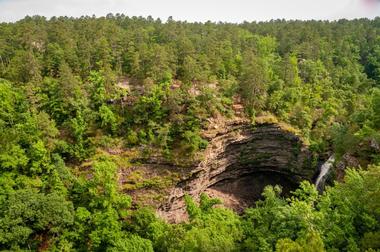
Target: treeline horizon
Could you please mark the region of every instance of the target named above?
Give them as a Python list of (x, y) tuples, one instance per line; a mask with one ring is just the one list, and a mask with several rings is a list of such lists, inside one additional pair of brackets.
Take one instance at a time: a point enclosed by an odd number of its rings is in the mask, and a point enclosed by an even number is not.
[(180, 22), (192, 24), (204, 24), (208, 23), (219, 24), (225, 24), (240, 25), (250, 23), (258, 24), (276, 22), (317, 22), (330, 23), (350, 21), (373, 21), (380, 18), (380, 16), (370, 18), (366, 17), (344, 18), (345, 17), (339, 18), (328, 19), (330, 18), (322, 19), (300, 19), (274, 18), (263, 20), (243, 20), (238, 22), (217, 20), (210, 20), (200, 21), (177, 19), (172, 16), (168, 16), (167, 18), (155, 17), (151, 15), (143, 16), (145, 15), (129, 15), (126, 13), (113, 13), (111, 12), (105, 15), (87, 14), (76, 16), (64, 15), (54, 16), (48, 17), (43, 15), (37, 14), (28, 14), (21, 18), (17, 20), (11, 21), (4, 21), (0, 22), (1, 23), (16, 23), (22, 20), (32, 18), (43, 18), (47, 21), (63, 18), (68, 19), (100, 19), (104, 18), (109, 19), (117, 18), (144, 19), (164, 23), (164, 24), (170, 21)]

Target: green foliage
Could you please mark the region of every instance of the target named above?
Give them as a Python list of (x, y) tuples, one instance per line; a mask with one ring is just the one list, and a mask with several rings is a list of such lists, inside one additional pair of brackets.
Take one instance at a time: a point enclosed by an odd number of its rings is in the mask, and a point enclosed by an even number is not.
[(374, 89), (372, 97), (373, 118), (373, 125), (375, 130), (379, 130), (380, 128), (380, 90), (378, 89)]
[(69, 153), (70, 156), (79, 160), (82, 160), (92, 151), (90, 146), (89, 145), (89, 141), (87, 138), (87, 124), (84, 118), (84, 115), (79, 111), (77, 115), (65, 124), (69, 129), (71, 133), (71, 139), (68, 140), (73, 142), (72, 143), (71, 145), (64, 145), (64, 149), (63, 152)]
[[(243, 24), (178, 22), (171, 19), (165, 22), (151, 18), (128, 17), (118, 14), (104, 18), (84, 17), (75, 19), (64, 17), (47, 19), (39, 16), (28, 17), (15, 23), (0, 23), (0, 250), (105, 251), (352, 251), (379, 250), (379, 167), (372, 165), (380, 163), (379, 145), (380, 141), (380, 74), (379, 19), (329, 22), (275, 21)], [(355, 156), (366, 170), (347, 170), (344, 183), (337, 183), (320, 196), (311, 184), (304, 181), (288, 200), (280, 197), (281, 187), (267, 187), (263, 194), (264, 199), (240, 216), (216, 204), (220, 202), (202, 195), (198, 203), (186, 197), (189, 223), (169, 224), (156, 217), (152, 210), (142, 209), (131, 211), (131, 198), (119, 190), (119, 168), (110, 157), (99, 155), (92, 157), (96, 148), (105, 148), (116, 139), (121, 142), (114, 148), (135, 147), (145, 153), (160, 153), (170, 161), (192, 161), (196, 154), (206, 148), (208, 143), (202, 136), (202, 131), (213, 121), (236, 115), (242, 117), (239, 104), (243, 104), (247, 116), (271, 122), (284, 122), (290, 125), (310, 143), (310, 149), (317, 153), (335, 152), (338, 159), (346, 154)], [(166, 182), (153, 179), (139, 184), (159, 188)]]
[(91, 89), (91, 93), (90, 95), (91, 99), (91, 105), (95, 110), (99, 108), (106, 100), (106, 95), (105, 82), (104, 78), (99, 72), (91, 71), (90, 74), (89, 81), (91, 85), (90, 87)]
[(111, 132), (115, 132), (117, 128), (117, 120), (114, 114), (111, 109), (107, 106), (103, 104), (99, 109), (99, 114), (101, 122), (101, 127), (105, 129), (107, 129)]
[(246, 102), (246, 106), (249, 114), (253, 115), (255, 110), (259, 110), (263, 109), (264, 105), (265, 98), (266, 92), (266, 87), (268, 80), (267, 72), (265, 68), (265, 64), (262, 59), (252, 53), (248, 53), (242, 64), (241, 83), (241, 93)]
[(270, 251), (275, 249), (279, 251), (301, 251), (348, 250), (353, 248), (378, 249), (377, 243), (365, 242), (370, 237), (375, 237), (380, 226), (377, 220), (379, 214), (377, 200), (378, 202), (380, 189), (376, 182), (380, 173), (379, 167), (372, 167), (367, 171), (360, 171), (352, 170), (348, 171), (344, 183), (338, 183), (333, 187), (328, 188), (324, 194), (319, 197), (315, 188), (305, 181), (301, 186), (287, 202), (278, 196), (279, 189), (268, 187), (264, 192), (265, 200), (257, 202), (256, 208), (248, 209), (243, 217), (246, 237), (243, 245), (247, 250)]
[(190, 216), (190, 225), (185, 225), (186, 230), (183, 236), (181, 244), (173, 244), (175, 249), (181, 251), (218, 251), (222, 249), (225, 251), (235, 251), (237, 248), (237, 244), (242, 238), (241, 223), (237, 215), (230, 210), (223, 208), (214, 208), (213, 205), (220, 203), (220, 200), (210, 199), (205, 195), (202, 194), (199, 207), (194, 203), (191, 198), (186, 198), (187, 210)]
[(16, 190), (8, 194), (6, 199), (3, 203), (1, 207), (0, 221), (1, 225), (0, 232), (0, 247), (4, 249), (15, 249), (35, 247), (36, 243), (32, 238), (36, 235), (41, 234), (43, 239), (49, 239), (50, 237), (62, 234), (67, 227), (73, 223), (73, 206), (71, 202), (66, 201), (64, 197), (55, 193), (47, 194), (41, 193), (33, 189), (24, 189), (22, 190)]
[(14, 81), (19, 82), (23, 82), (25, 83), (31, 81), (36, 81), (40, 80), (41, 76), (40, 71), (41, 73), (41, 66), (38, 60), (34, 54), (31, 50), (16, 50), (14, 56), (9, 63), (5, 76)]
[[(137, 236), (129, 234), (125, 229), (122, 220), (127, 214), (127, 210), (130, 206), (131, 202), (130, 197), (119, 192), (117, 177), (117, 168), (115, 164), (105, 157), (101, 157), (93, 163), (89, 180), (82, 178), (77, 181), (73, 189), (73, 196), (74, 201), (77, 205), (76, 212), (72, 229), (66, 235), (66, 239), (74, 246), (98, 251), (107, 250), (117, 251), (118, 250), (127, 251), (132, 248), (137, 247), (145, 248), (148, 251), (152, 251), (150, 242), (143, 239)], [(85, 241), (90, 241), (89, 245)]]
[(303, 237), (298, 238), (295, 242), (289, 239), (282, 239), (277, 242), (276, 247), (276, 251), (291, 252), (316, 252), (325, 251), (323, 241), (318, 233), (311, 231), (310, 231)]
[(48, 171), (50, 162), (50, 152), (54, 147), (54, 139), (57, 133), (54, 123), (50, 121), (47, 115), (43, 113), (30, 113), (27, 108), (28, 103), (20, 91), (12, 87), (8, 82), (0, 80), (1, 97), (0, 116), (0, 142), (2, 147), (0, 150), (0, 167), (3, 169), (19, 171), (25, 174), (40, 174)]
[(339, 248), (350, 247), (353, 243), (360, 247), (360, 239), (367, 233), (373, 232), (379, 229), (379, 221), (378, 223), (379, 209), (378, 201), (379, 195), (379, 185), (376, 181), (379, 177), (379, 167), (372, 167), (367, 171), (362, 171), (348, 170), (344, 183), (338, 184), (334, 187), (330, 188), (320, 202), (319, 207), (324, 212), (325, 218), (321, 226), (324, 230), (326, 247), (341, 247)]

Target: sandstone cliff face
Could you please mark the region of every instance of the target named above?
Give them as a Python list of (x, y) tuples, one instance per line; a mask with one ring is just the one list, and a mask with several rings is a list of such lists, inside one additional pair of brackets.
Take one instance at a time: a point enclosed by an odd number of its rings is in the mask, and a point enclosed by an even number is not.
[(221, 129), (209, 135), (209, 145), (205, 151), (203, 161), (196, 164), (189, 175), (181, 180), (171, 192), (166, 203), (160, 207), (159, 214), (170, 222), (177, 222), (186, 219), (184, 198), (186, 194), (197, 198), (202, 192), (221, 198), (225, 205), (239, 211), (253, 204), (260, 196), (264, 187), (269, 184), (279, 184), (283, 186), (283, 191), (286, 193), (294, 189), (301, 180), (311, 180), (315, 172), (315, 167), (312, 167), (312, 158), (310, 152), (299, 137), (283, 129), (275, 124), (264, 124), (253, 126), (246, 121), (234, 121), (226, 125)]

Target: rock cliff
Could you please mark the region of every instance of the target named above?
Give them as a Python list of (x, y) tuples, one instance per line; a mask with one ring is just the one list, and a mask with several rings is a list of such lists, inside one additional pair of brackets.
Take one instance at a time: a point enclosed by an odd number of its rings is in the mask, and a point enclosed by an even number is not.
[(307, 147), (298, 136), (284, 129), (277, 124), (262, 124), (254, 126), (243, 120), (241, 121), (234, 121), (208, 135), (209, 144), (204, 154), (204, 159), (194, 166), (191, 173), (185, 177), (172, 189), (167, 202), (160, 207), (159, 214), (170, 222), (177, 222), (186, 219), (184, 198), (186, 194), (197, 198), (202, 192), (221, 198), (225, 205), (241, 212), (245, 207), (252, 206), (255, 200), (259, 199), (265, 186), (271, 184), (280, 184), (285, 194), (296, 187), (301, 180), (311, 180), (315, 172), (315, 167), (312, 166), (312, 156)]

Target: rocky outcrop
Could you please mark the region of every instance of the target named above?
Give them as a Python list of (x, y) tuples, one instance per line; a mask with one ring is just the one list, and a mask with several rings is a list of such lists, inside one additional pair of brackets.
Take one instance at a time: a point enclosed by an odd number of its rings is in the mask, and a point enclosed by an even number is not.
[(286, 193), (295, 188), (301, 180), (311, 180), (315, 172), (312, 162), (311, 153), (299, 137), (275, 124), (264, 124), (253, 126), (246, 121), (234, 121), (209, 135), (209, 144), (204, 154), (204, 159), (196, 165), (188, 176), (183, 178), (171, 192), (166, 203), (160, 207), (159, 214), (173, 223), (186, 219), (184, 198), (186, 194), (197, 198), (202, 192), (221, 198), (226, 205), (240, 211), (251, 204), (260, 197), (264, 187), (270, 184), (279, 184), (283, 186), (283, 191)]

